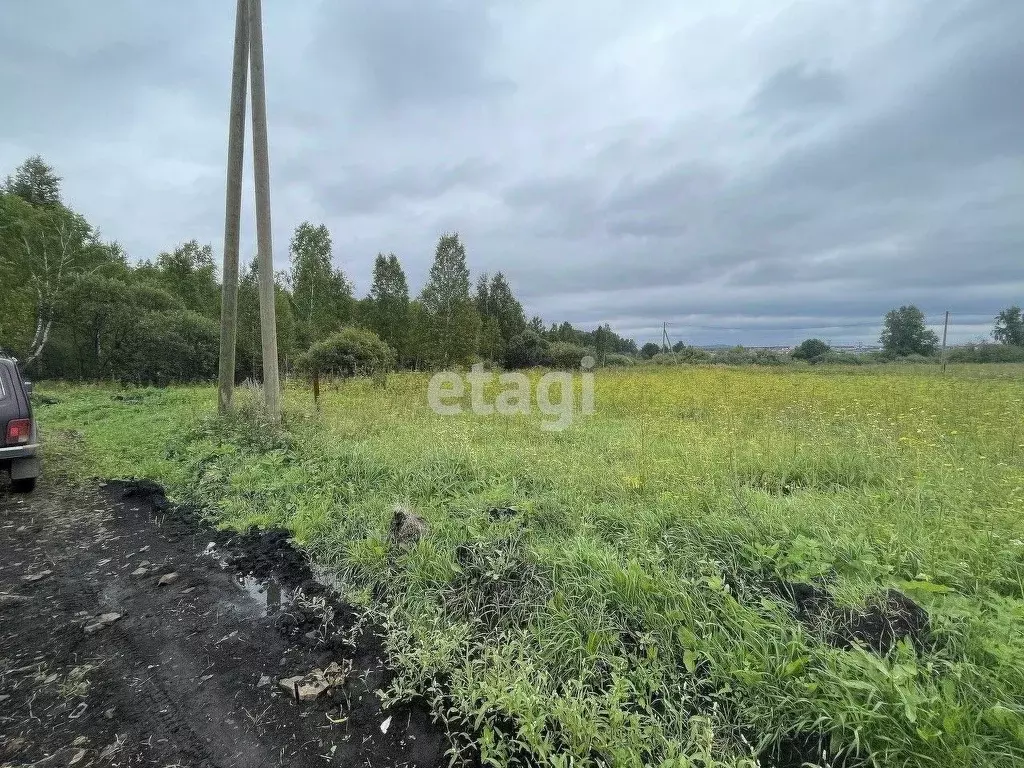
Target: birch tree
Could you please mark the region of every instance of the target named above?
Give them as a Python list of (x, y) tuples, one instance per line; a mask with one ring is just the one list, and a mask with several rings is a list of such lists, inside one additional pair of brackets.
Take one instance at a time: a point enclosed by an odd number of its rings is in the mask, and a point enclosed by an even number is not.
[(31, 305), (33, 330), (25, 346), (25, 366), (32, 365), (43, 352), (50, 337), (55, 317), (63, 296), (75, 276), (92, 269), (104, 262), (103, 247), (95, 233), (84, 218), (60, 204), (32, 205), (16, 194), (3, 194), (0, 203), (0, 234), (3, 244), (0, 256), (9, 290), (27, 293)]
[(476, 349), (480, 323), (480, 318), (470, 294), (470, 283), (465, 250), (457, 233), (444, 234), (439, 240), (427, 284), (422, 292), (421, 301), (428, 317), (430, 326), (428, 355), (431, 362), (437, 365), (466, 364), (471, 360)]

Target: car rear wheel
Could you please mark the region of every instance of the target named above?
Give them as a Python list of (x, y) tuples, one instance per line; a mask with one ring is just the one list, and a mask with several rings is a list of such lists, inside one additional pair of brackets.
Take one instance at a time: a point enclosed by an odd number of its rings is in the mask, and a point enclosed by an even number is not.
[(17, 493), (30, 493), (36, 488), (37, 477), (14, 480), (12, 480), (11, 485), (12, 490)]

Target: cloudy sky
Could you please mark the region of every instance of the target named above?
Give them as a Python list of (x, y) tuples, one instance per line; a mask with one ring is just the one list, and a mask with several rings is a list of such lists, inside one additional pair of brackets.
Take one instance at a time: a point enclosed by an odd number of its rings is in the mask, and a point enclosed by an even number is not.
[[(530, 314), (589, 327), (603, 321), (640, 341), (659, 338), (665, 321), (673, 338), (693, 343), (789, 343), (813, 335), (839, 342), (874, 341), (887, 308), (916, 302), (935, 323), (950, 309), (956, 342), (986, 335), (998, 308), (1024, 301), (1024, 113), (1019, 82), (1024, 69), (1024, 3), (1014, 0), (584, 0), (264, 0), (275, 262), (284, 268), (290, 231), (304, 218), (330, 226), (336, 261), (364, 294), (376, 251), (394, 251), (404, 263), (414, 292), (421, 288), (438, 234), (451, 229), (462, 233), (473, 273), (503, 269)], [(227, 124), (234, 0), (4, 0), (0, 7), (0, 171), (6, 173), (30, 154), (41, 153), (63, 175), (66, 200), (139, 260), (193, 237), (221, 249)], [(246, 196), (244, 256), (253, 255), (251, 186)]]

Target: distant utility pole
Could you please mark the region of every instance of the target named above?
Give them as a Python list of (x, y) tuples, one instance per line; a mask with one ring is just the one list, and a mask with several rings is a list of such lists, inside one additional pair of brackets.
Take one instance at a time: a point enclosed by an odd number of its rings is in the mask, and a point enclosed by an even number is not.
[(249, 37), (248, 22), (248, 0), (237, 0), (229, 124), (225, 214), (219, 370), (218, 411), (223, 416), (230, 410), (233, 394), (235, 371), (239, 253), (242, 183), (244, 152), (244, 129)]
[(667, 321), (663, 321), (663, 329), (662, 344), (664, 352), (672, 352), (675, 356), (675, 352), (671, 344), (670, 338), (667, 332)]
[(946, 373), (946, 363), (947, 365), (946, 356), (947, 336), (950, 312), (947, 310), (945, 314), (942, 342), (941, 360), (942, 362), (942, 373)]
[(264, 378), (263, 385), (265, 400), (271, 418), (277, 422), (280, 418), (280, 387), (277, 347), (274, 271), (272, 248), (268, 136), (267, 128), (261, 0), (249, 0), (250, 75), (252, 90), (252, 122), (259, 281), (261, 330)]

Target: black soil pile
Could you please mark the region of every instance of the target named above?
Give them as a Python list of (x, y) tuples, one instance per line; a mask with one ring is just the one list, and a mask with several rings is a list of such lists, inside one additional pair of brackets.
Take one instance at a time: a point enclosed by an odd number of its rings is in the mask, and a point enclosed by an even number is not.
[(927, 612), (913, 600), (897, 590), (889, 589), (868, 599), (864, 608), (838, 607), (830, 594), (820, 586), (803, 583), (779, 582), (771, 585), (771, 591), (792, 605), (796, 618), (808, 628), (821, 634), (825, 641), (834, 647), (848, 649), (858, 644), (880, 655), (888, 654), (901, 640), (908, 639), (919, 649), (933, 647), (933, 642)]
[[(45, 479), (33, 494), (17, 497), (0, 488), (0, 765), (149, 766), (232, 766), (447, 766), (449, 742), (422, 705), (382, 710), (375, 692), (392, 677), (376, 630), (366, 626), (328, 589), (314, 581), (307, 561), (281, 531), (228, 534), (211, 529), (194, 510), (169, 504), (158, 485), (144, 481), (102, 484), (99, 488), (76, 489)], [(321, 671), (331, 684), (317, 696), (299, 701), (280, 682)]]

